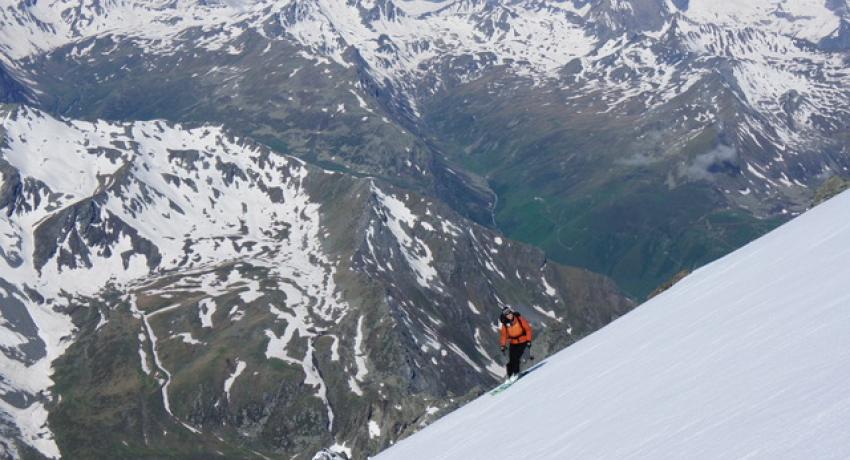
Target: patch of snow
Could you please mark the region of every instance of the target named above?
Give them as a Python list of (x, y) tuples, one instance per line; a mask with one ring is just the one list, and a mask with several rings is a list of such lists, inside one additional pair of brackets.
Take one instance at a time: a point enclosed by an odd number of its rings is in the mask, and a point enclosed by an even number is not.
[(172, 338), (177, 338), (181, 339), (184, 343), (192, 345), (205, 345), (205, 343), (198, 340), (194, 339), (191, 333), (185, 332), (186, 333), (181, 333), (173, 335)]
[(247, 365), (244, 361), (237, 359), (236, 367), (231, 375), (225, 380), (224, 385), (224, 391), (226, 395), (226, 398), (229, 402), (230, 398), (230, 393), (232, 386), (237, 378), (241, 375), (242, 372), (246, 369)]
[(198, 304), (198, 312), (199, 318), (201, 322), (202, 327), (208, 328), (212, 328), (213, 324), (212, 317), (216, 310), (216, 304), (214, 300), (208, 298), (201, 300)]
[(551, 297), (555, 297), (557, 293), (556, 289), (549, 284), (547, 280), (545, 275), (544, 275), (542, 276), (541, 277), (541, 283), (543, 284), (545, 291), (546, 294)]
[(456, 345), (456, 344), (452, 343), (448, 345), (449, 349), (457, 355), (465, 362), (477, 372), (482, 372), (481, 367), (477, 364), (462, 350)]
[(487, 340), (487, 347), (483, 344), (480, 329), (476, 327), (474, 337), (476, 349), (480, 356), (484, 357), (486, 361), (486, 370), (493, 376), (497, 378), (503, 378), (506, 374), (506, 370), (504, 366), (496, 362), (490, 355), (487, 350), (492, 348), (497, 342), (498, 334), (495, 334)]
[(108, 319), (105, 314), (104, 316), (103, 311), (99, 312), (99, 319), (98, 323), (95, 328), (95, 332), (99, 330), (107, 324), (108, 324)]
[(380, 437), (381, 431), (380, 427), (377, 422), (373, 420), (369, 420), (368, 425), (369, 438), (374, 439)]
[(365, 316), (360, 316), (358, 319), (354, 347), (354, 353), (356, 372), (354, 377), (356, 381), (363, 382), (365, 378), (368, 374), (368, 370), (366, 360), (366, 354), (364, 348), (364, 338), (365, 334), (364, 329), (364, 324)]
[(550, 310), (546, 310), (540, 306), (532, 303), (531, 307), (538, 312), (552, 319), (560, 322), (562, 320), (555, 313), (554, 311)]

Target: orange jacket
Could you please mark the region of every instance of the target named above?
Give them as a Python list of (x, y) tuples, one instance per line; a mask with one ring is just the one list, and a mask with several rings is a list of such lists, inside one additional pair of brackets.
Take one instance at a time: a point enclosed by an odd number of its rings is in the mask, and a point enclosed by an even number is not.
[(519, 344), (533, 341), (532, 340), (532, 329), (529, 323), (524, 317), (517, 315), (511, 324), (502, 324), (501, 331), (500, 343), (503, 348), (506, 345), (509, 338), (511, 344)]

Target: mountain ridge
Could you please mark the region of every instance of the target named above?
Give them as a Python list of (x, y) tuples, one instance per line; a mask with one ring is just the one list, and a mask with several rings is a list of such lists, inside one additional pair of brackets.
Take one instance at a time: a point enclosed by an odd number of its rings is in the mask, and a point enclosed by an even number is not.
[[(72, 118), (124, 120), (162, 118), (177, 122), (213, 122), (324, 167), (377, 177), (436, 197), (477, 222), (498, 228), (512, 237), (542, 247), (555, 260), (581, 266), (612, 276), (638, 299), (677, 272), (703, 264), (743, 244), (750, 236), (727, 238), (734, 230), (699, 229), (692, 248), (675, 247), (661, 269), (648, 271), (630, 262), (628, 253), (669, 244), (668, 240), (730, 212), (745, 235), (756, 235), (804, 210), (814, 190), (831, 175), (848, 175), (847, 127), (850, 99), (843, 35), (849, 9), (840, 2), (803, 1), (741, 5), (702, 1), (580, 2), (388, 2), (300, 0), (283, 3), (251, 2), (140, 4), (132, 1), (69, 12), (67, 21), (44, 30), (35, 26), (60, 21), (38, 5), (22, 12), (8, 6), (0, 23), (9, 73), (28, 88), (37, 107)], [(609, 195), (606, 184), (626, 184), (632, 196), (642, 196), (647, 173), (653, 190), (676, 202), (681, 195), (698, 202), (701, 214), (680, 220), (683, 209), (649, 213), (647, 219), (663, 222), (664, 235), (647, 235), (639, 218), (629, 221), (630, 232), (646, 236), (645, 244), (626, 242), (604, 217), (595, 218), (593, 235), (581, 230), (587, 225), (559, 222), (582, 203), (556, 190), (581, 189), (593, 198)], [(553, 231), (541, 236), (516, 227), (534, 196), (546, 200), (553, 214), (531, 219), (557, 222)], [(569, 234), (591, 248), (600, 234), (611, 249), (583, 255), (555, 241)], [(563, 180), (539, 180), (537, 168), (565, 171)], [(520, 177), (534, 188), (509, 184), (501, 177)], [(157, 27), (140, 28), (138, 18), (152, 19)], [(583, 131), (583, 126), (604, 129), (605, 136)], [(581, 179), (568, 174), (581, 169)]]

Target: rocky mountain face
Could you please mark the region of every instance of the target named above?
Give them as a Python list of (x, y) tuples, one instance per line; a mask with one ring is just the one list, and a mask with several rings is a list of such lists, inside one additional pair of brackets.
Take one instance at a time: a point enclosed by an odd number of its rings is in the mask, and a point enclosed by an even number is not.
[(78, 119), (165, 119), (181, 122), (214, 122), (325, 167), (378, 177), (444, 201), (469, 218), (544, 248), (551, 258), (611, 275), (631, 294), (640, 298), (678, 271), (705, 263), (779, 224), (811, 203), (812, 191), (830, 177), (848, 175), (848, 6), (846, 0), (764, 0), (748, 3), (701, 0), (565, 0), (560, 2), (461, 0), (288, 0), (141, 2), (131, 0), (85, 4), (58, 0), (46, 4), (8, 2), (0, 11), (0, 44), (7, 68), (39, 108)]
[(538, 331), (535, 348), (541, 357), (570, 343), (627, 311), (632, 305), (608, 278), (549, 262), (541, 251), (509, 240), (466, 219), (439, 201), (383, 182), (318, 168), (212, 125), (189, 127), (160, 121), (114, 122), (58, 119), (25, 105), (4, 105), (0, 153), (0, 305), (3, 321), (0, 325), (0, 428), (4, 458), (211, 458), (307, 458), (336, 455), (359, 458), (378, 451), (493, 385), (503, 374), (496, 322), (501, 304), (519, 305)]

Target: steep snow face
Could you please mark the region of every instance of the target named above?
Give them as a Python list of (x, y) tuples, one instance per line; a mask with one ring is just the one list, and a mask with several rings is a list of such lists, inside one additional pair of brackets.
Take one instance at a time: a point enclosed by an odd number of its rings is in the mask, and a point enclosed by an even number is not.
[(676, 286), (603, 329), (549, 359), (507, 391), (495, 397), (487, 394), (378, 456), (380, 460), (416, 458), (506, 458), (506, 432), (521, 445), (526, 457), (538, 459), (586, 458), (605, 459), (640, 458), (655, 459), (672, 458), (849, 458), (850, 454), (846, 424), (850, 414), (850, 399), (845, 382), (850, 381), (850, 270), (850, 193), (844, 193), (728, 256), (694, 272)]

